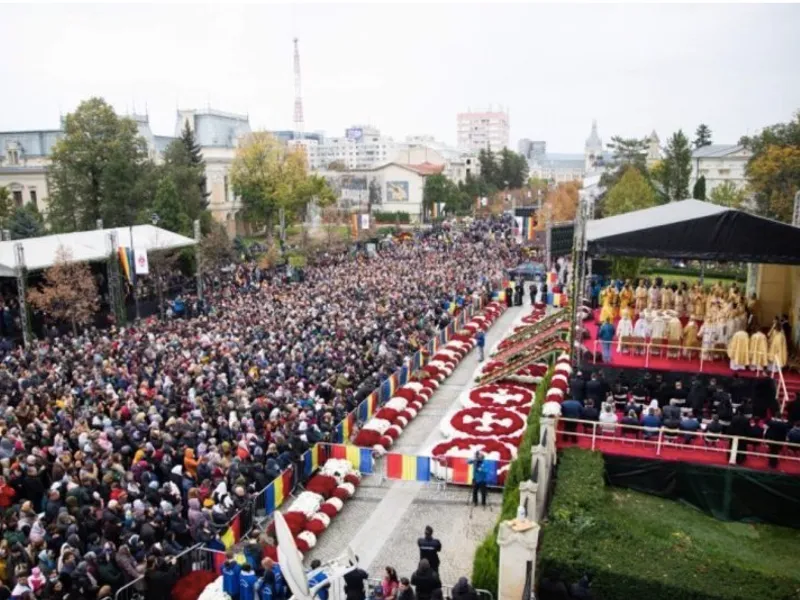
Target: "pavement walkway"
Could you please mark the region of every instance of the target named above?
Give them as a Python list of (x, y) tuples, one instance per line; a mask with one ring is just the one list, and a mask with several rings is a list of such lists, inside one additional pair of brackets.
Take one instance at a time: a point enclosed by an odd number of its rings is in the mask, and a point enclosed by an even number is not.
[[(379, 473), (383, 472), (383, 460), (378, 460), (375, 465), (375, 473), (365, 477), (354, 496), (350, 499), (325, 533), (321, 535), (316, 546), (306, 557), (306, 563), (315, 557), (325, 561), (341, 554), (348, 542), (359, 557), (360, 564), (373, 578), (383, 577), (385, 566), (393, 566), (400, 576), (411, 576), (418, 564), (419, 554), (416, 543), (427, 524), (433, 527), (435, 535), (442, 543), (440, 574), (443, 584), (453, 586), (461, 576), (470, 576), (474, 551), (494, 525), (499, 514), (501, 496), (500, 492), (490, 492), (487, 508), (471, 507), (469, 487), (453, 486), (438, 490), (435, 484), (399, 481), (388, 481), (381, 483)], [(390, 451), (413, 454), (423, 453), (443, 438), (438, 428), (442, 418), (456, 409), (459, 395), (472, 386), (479, 366), (477, 350), (473, 350), (464, 359), (405, 430)], [(507, 309), (487, 333), (486, 348), (491, 349), (508, 334), (519, 317), (530, 310), (530, 305)]]

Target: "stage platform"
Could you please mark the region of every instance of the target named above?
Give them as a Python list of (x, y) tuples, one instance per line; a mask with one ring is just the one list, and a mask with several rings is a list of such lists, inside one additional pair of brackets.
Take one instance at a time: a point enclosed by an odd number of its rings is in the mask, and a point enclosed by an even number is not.
[[(748, 369), (736, 371), (730, 370), (728, 357), (711, 360), (700, 361), (699, 357), (689, 358), (681, 356), (677, 358), (667, 358), (663, 349), (661, 356), (651, 354), (648, 359), (643, 355), (638, 355), (631, 351), (623, 353), (617, 351), (617, 339), (612, 343), (612, 353), (611, 364), (618, 368), (652, 369), (657, 370), (699, 373), (731, 377), (735, 375), (739, 377), (770, 377), (769, 373), (763, 372), (757, 373)], [(597, 355), (597, 364), (602, 364), (600, 343), (596, 341), (600, 324), (597, 319), (599, 315), (599, 309), (595, 309), (594, 314), (594, 319), (583, 322), (589, 337), (583, 341), (587, 348)], [(795, 394), (800, 392), (800, 374), (785, 368), (783, 375), (790, 401), (795, 400)], [(615, 326), (619, 323), (617, 318)]]

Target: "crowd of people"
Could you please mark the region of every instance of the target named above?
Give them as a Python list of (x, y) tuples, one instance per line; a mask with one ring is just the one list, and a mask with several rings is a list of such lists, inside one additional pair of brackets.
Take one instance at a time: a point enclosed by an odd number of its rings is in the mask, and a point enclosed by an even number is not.
[[(767, 444), (770, 466), (777, 467), (782, 442), (800, 443), (800, 397), (789, 403), (787, 419), (780, 414), (771, 385), (737, 378), (725, 383), (712, 376), (706, 383), (696, 376), (687, 382), (680, 378), (669, 381), (661, 375), (649, 372), (631, 379), (622, 374), (613, 382), (607, 381), (602, 371), (594, 371), (588, 376), (579, 370), (570, 378), (568, 398), (561, 404), (562, 415), (567, 418), (600, 422), (598, 432), (615, 436), (619, 425), (624, 436), (626, 426), (630, 427), (630, 434), (653, 440), (663, 433), (665, 439), (690, 444), (719, 445), (721, 434), (751, 438), (740, 442), (736, 459), (738, 464), (746, 463), (748, 452), (764, 452), (758, 449), (762, 442)], [(565, 422), (567, 440), (574, 439), (576, 427), (574, 422)]]
[(185, 297), (186, 318), (148, 319), (110, 330), (91, 328), (77, 335), (55, 336), (37, 341), (28, 349), (6, 345), (0, 356), (0, 574), (0, 598), (95, 600), (146, 574), (155, 581), (169, 568), (165, 560), (191, 545), (217, 539), (233, 514), (314, 443), (329, 438), (340, 420), (453, 317), (448, 307), (496, 289), (519, 256), (508, 219), (477, 220), (461, 228), (428, 231), (407, 242), (383, 246), (374, 254), (355, 253), (327, 257), (324, 264), (307, 266), (303, 282), (288, 281), (282, 271), (260, 269), (253, 261), (216, 274), (203, 302)]

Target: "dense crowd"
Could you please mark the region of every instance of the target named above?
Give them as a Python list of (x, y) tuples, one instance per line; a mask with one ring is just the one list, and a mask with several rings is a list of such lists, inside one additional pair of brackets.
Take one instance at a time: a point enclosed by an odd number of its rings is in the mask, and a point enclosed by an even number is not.
[(324, 264), (306, 268), (304, 282), (288, 282), (282, 271), (263, 270), (251, 262), (215, 275), (203, 304), (191, 297), (184, 298), (188, 318), (149, 319), (118, 329), (85, 331), (79, 335), (42, 339), (29, 349), (5, 347), (0, 366), (0, 511), (0, 598), (78, 599), (103, 598), (188, 546), (217, 538), (232, 515), (314, 443), (329, 437), (337, 423), (453, 316), (446, 308), (499, 286), (506, 269), (519, 261), (508, 220), (477, 221), (459, 230), (434, 230), (409, 242), (382, 246), (376, 254), (357, 253), (327, 258)]

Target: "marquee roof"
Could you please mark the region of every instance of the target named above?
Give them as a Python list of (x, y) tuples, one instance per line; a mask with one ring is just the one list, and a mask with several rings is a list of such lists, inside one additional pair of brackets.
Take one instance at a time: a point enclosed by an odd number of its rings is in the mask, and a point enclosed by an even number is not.
[(643, 257), (788, 264), (800, 264), (800, 228), (745, 212), (697, 200), (685, 200), (587, 222), (587, 249), (591, 256), (639, 256)]
[(106, 260), (111, 252), (111, 248), (108, 238), (109, 233), (116, 231), (118, 246), (131, 247), (131, 230), (133, 234), (133, 247), (137, 250), (167, 250), (191, 246), (195, 244), (195, 240), (152, 225), (139, 225), (132, 228), (114, 228), (62, 234), (57, 234), (14, 241), (0, 241), (0, 277), (15, 277), (15, 244), (21, 243), (24, 250), (25, 266), (30, 271), (45, 269), (55, 264), (57, 251), (62, 246), (66, 248), (75, 262), (89, 262)]

